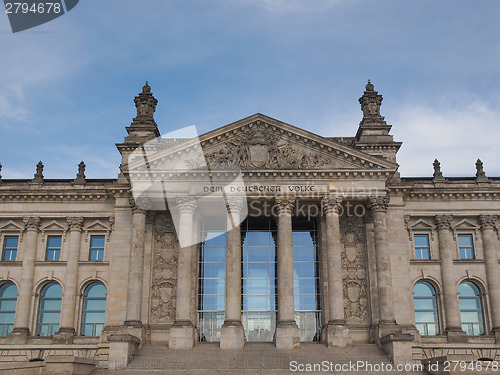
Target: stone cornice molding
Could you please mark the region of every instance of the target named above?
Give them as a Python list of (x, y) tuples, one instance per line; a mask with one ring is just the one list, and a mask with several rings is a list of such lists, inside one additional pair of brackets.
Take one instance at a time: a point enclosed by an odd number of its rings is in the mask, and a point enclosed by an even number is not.
[(438, 230), (452, 230), (452, 228), (451, 224), (453, 219), (453, 215), (436, 215), (435, 218)]
[(276, 199), (275, 197), (275, 202), (276, 212), (278, 216), (282, 214), (289, 214), (291, 215), (295, 206), (295, 198), (283, 197), (277, 197)]
[(379, 212), (386, 213), (387, 211), (390, 200), (390, 197), (386, 196), (373, 196), (369, 197), (369, 208), (372, 213)]
[(344, 198), (340, 196), (334, 197), (327, 196), (329, 197), (323, 197), (321, 201), (322, 204), (324, 208), (326, 214), (334, 213), (338, 215), (342, 212), (342, 203), (344, 199)]
[(479, 222), (482, 229), (490, 228), (492, 229), (496, 229), (497, 227), (496, 228), (497, 215), (480, 215), (479, 218)]
[(242, 211), (243, 207), (244, 201), (242, 197), (228, 197), (226, 202), (226, 206), (229, 212), (230, 213), (234, 213), (238, 214)]
[(66, 219), (68, 223), (68, 227), (70, 231), (81, 231), (83, 227), (84, 219), (83, 217), (67, 217)]
[(196, 210), (197, 206), (197, 203), (196, 198), (192, 197), (178, 197), (177, 199), (176, 197), (177, 206), (181, 214), (183, 213), (194, 214)]
[(40, 221), (41, 223), (40, 217), (23, 217), (24, 229), (26, 231), (37, 231), (38, 233), (40, 226)]

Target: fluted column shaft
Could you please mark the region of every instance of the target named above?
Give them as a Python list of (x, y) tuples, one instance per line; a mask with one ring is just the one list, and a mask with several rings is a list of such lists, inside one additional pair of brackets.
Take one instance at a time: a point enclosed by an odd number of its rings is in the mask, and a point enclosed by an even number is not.
[(444, 303), (444, 310), (446, 321), (446, 325), (445, 329), (447, 333), (455, 333), (464, 334), (461, 327), (461, 321), (459, 304), (457, 287), (455, 281), (453, 266), (454, 253), (456, 248), (453, 237), (451, 225), (453, 217), (452, 215), (437, 215), (436, 219), (438, 235), (440, 260), (441, 260), (441, 273), (443, 293)]
[(386, 221), (388, 204), (389, 204), (390, 197), (370, 197), (370, 208), (373, 216), (374, 224), (374, 232), (376, 259), (378, 292), (379, 296), (379, 311), (381, 324), (395, 324), (392, 278), (390, 263), (389, 246), (387, 236), (387, 225)]
[(277, 273), (278, 295), (278, 322), (288, 322), (295, 321), (294, 316), (294, 303), (293, 254), (292, 231), (292, 212), (294, 205), (294, 200), (277, 200), (277, 213), (278, 217), (277, 236)]
[(486, 259), (486, 274), (490, 299), (492, 316), (493, 330), (496, 333), (500, 334), (500, 268), (498, 262), (499, 241), (495, 232), (497, 216), (495, 215), (481, 215), (480, 220), (481, 230), (485, 257)]
[(227, 235), (226, 258), (226, 294), (225, 321), (236, 321), (241, 323), (241, 260), (242, 262), (241, 244), (240, 211), (241, 211), (242, 199), (230, 201), (228, 207), (230, 211), (230, 215), (228, 215), (228, 221), (227, 226), (228, 230)]
[(13, 334), (29, 334), (29, 321), (30, 315), (31, 299), (33, 292), (33, 283), (35, 262), (37, 242), (40, 223), (40, 218), (36, 217), (23, 217), (26, 232), (24, 240), (23, 260), (20, 285), (18, 294)]
[(225, 321), (222, 327), (220, 346), (223, 349), (240, 349), (244, 347), (244, 332), (241, 320), (241, 267), (242, 257), (241, 238), (240, 215), (243, 204), (243, 198), (229, 198), (227, 206), (228, 210), (227, 229), (226, 260), (226, 274), (225, 287), (226, 291), (225, 310)]
[(78, 268), (81, 240), (81, 233), (84, 219), (81, 217), (68, 217), (67, 220), (69, 227), (69, 246), (67, 258), (66, 272), (61, 317), (60, 332), (74, 333), (74, 318), (75, 314), (77, 290), (78, 276)]
[(126, 318), (125, 325), (142, 326), (141, 314), (142, 300), (143, 279), (144, 259), (146, 210), (140, 207), (144, 206), (134, 204), (132, 207), (133, 214), (132, 221), (132, 245), (129, 265), (129, 279), (128, 284), (127, 307)]
[(191, 319), (191, 280), (192, 274), (191, 270), (193, 246), (192, 242), (194, 234), (193, 232), (193, 219), (196, 208), (196, 202), (195, 198), (186, 197), (178, 199), (179, 216), (179, 231), (178, 235), (181, 246), (179, 250), (177, 280), (176, 303), (176, 323), (183, 322), (192, 326)]
[(329, 321), (329, 324), (345, 324), (343, 290), (342, 267), (342, 245), (340, 235), (340, 223), (339, 218), (342, 208), (341, 204), (344, 199), (340, 197), (334, 198), (324, 198), (323, 203), (326, 219), (326, 233), (328, 280)]

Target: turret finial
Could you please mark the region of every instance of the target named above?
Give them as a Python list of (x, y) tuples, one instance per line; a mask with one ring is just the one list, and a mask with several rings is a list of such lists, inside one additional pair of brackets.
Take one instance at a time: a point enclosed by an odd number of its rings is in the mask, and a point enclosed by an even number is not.
[(365, 87), (366, 91), (374, 91), (374, 85), (372, 84), (370, 79), (368, 79), (368, 82), (366, 86)]
[(434, 171), (433, 175), (433, 179), (437, 181), (441, 181), (445, 180), (441, 171), (441, 165), (437, 158), (435, 159), (433, 163)]
[(44, 177), (43, 174), (44, 165), (43, 165), (42, 161), (39, 161), (36, 166), (36, 172), (34, 175), (34, 179), (33, 177), (32, 182), (36, 182), (40, 183), (43, 182)]
[(84, 184), (86, 176), (85, 175), (85, 168), (86, 166), (84, 162), (82, 161), (81, 161), (78, 166), (78, 172), (76, 176), (75, 180), (73, 180), (73, 183), (82, 184)]
[(489, 181), (489, 180), (486, 176), (484, 171), (483, 162), (478, 158), (475, 164), (476, 166), (476, 180), (479, 181)]

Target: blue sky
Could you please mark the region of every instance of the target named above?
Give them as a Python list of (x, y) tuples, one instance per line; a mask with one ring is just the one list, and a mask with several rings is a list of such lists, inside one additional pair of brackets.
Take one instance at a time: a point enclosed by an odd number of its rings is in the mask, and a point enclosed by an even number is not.
[(30, 30), (12, 34), (6, 15), (0, 15), (0, 160), (3, 178), (32, 178), (38, 160), (45, 162), (45, 178), (74, 178), (79, 161), (85, 160), (88, 178), (117, 177), (120, 156), (114, 144), (122, 141), (135, 112), (133, 99), (147, 79), (159, 103), (155, 117), (162, 134), (194, 124), (201, 133), (259, 112), (325, 136), (354, 136), (361, 118), (358, 100), (369, 77), (383, 97), (382, 114), (392, 126), (395, 140), (404, 142), (398, 156), (402, 176), (431, 176), (434, 157), (440, 159), (444, 176), (474, 176), (476, 158), (482, 158), (487, 175), (500, 176), (500, 30), (498, 26), (500, 0), (444, 0), (439, 1), (363, 0), (82, 0), (71, 12), (51, 22)]

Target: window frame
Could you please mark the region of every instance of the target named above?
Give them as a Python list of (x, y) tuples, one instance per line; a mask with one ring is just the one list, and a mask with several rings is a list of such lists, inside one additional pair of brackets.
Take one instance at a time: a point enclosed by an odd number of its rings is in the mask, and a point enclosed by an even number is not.
[[(473, 280), (467, 279), (460, 282), (457, 288), (457, 292), (459, 303), (459, 308), (461, 323), (462, 330), (469, 336), (474, 337), (483, 336), (487, 334), (487, 321), (485, 311), (485, 307), (486, 305), (481, 286)], [(464, 296), (460, 297), (459, 287), (464, 284), (471, 284), (472, 286), (478, 293), (474, 296)], [(476, 313), (480, 312), (482, 314), (478, 315), (481, 319), (478, 323), (472, 322), (462, 322), (462, 312), (471, 312)], [(474, 300), (478, 302), (480, 309), (462, 309), (460, 302), (462, 300)], [(477, 335), (474, 334), (470, 335), (467, 330), (463, 328), (465, 324), (476, 324), (480, 325), (479, 327), (480, 333)]]
[[(477, 259), (476, 256), (476, 248), (474, 238), (474, 234), (469, 232), (459, 232), (461, 233), (457, 233), (457, 235), (456, 240), (457, 238), (458, 255), (460, 260), (473, 260)], [(460, 244), (460, 237), (466, 237), (464, 236), (470, 237), (471, 241), (471, 246), (465, 246), (461, 247)], [(461, 249), (463, 248), (468, 249), (470, 248), (472, 252), (472, 257), (462, 257), (462, 254)]]
[[(438, 289), (434, 283), (429, 281), (430, 280), (422, 279), (414, 283), (412, 290), (413, 298), (412, 297), (415, 323), (417, 330), (422, 337), (435, 337), (441, 335), (442, 330), (441, 323), (442, 320), (440, 314), (440, 299)], [(425, 284), (431, 288), (433, 292), (433, 296), (415, 296), (415, 287), (419, 284)], [(415, 302), (416, 299), (420, 299), (422, 300), (427, 299), (431, 299), (433, 297), (435, 308), (431, 310), (429, 309), (417, 309)], [(436, 318), (436, 322), (417, 322), (416, 312), (432, 312)], [(418, 328), (418, 324), (425, 324), (426, 326), (430, 323), (435, 325), (436, 329), (436, 334), (431, 335), (427, 334), (422, 334)]]
[[(413, 259), (418, 260), (423, 260), (423, 261), (432, 259), (431, 242), (431, 240), (432, 236), (427, 232), (413, 232), (412, 234), (413, 246), (412, 250), (413, 254)], [(415, 238), (418, 236), (426, 236), (427, 240), (428, 258), (418, 258), (417, 255), (417, 248)], [(422, 248), (420, 245), (418, 248)]]
[[(46, 243), (45, 250), (45, 255), (44, 259), (45, 261), (56, 262), (61, 261), (61, 257), (62, 253), (64, 239), (62, 234), (48, 234), (45, 239)], [(61, 242), (60, 243), (58, 258), (56, 259), (48, 259), (48, 256), (49, 250), (51, 250), (58, 249), (54, 247), (52, 249), (49, 249), (49, 246), (50, 238), (56, 238), (54, 237), (59, 237)]]
[[(86, 283), (83, 289), (81, 301), (81, 311), (79, 325), (79, 335), (83, 337), (98, 337), (101, 335), (105, 325), (106, 317), (107, 300), (108, 294), (108, 289), (106, 285), (100, 280), (93, 280), (87, 283)], [(100, 285), (104, 287), (105, 291), (105, 297), (91, 297), (91, 300), (104, 300), (104, 310), (89, 310), (85, 308), (85, 302), (88, 301), (88, 293), (91, 288), (96, 285)], [(101, 323), (85, 323), (84, 318), (85, 320), (86, 313), (97, 313), (95, 312), (104, 313), (104, 321)], [(102, 324), (101, 332), (97, 335), (91, 335), (93, 336), (85, 335), (84, 332), (85, 326), (90, 324), (93, 326), (92, 329), (93, 333), (96, 331), (95, 326), (98, 324)]]
[[(89, 242), (88, 251), (88, 255), (87, 260), (91, 262), (101, 262), (105, 261), (106, 249), (107, 238), (106, 234), (96, 232), (89, 235), (89, 237), (88, 244)], [(98, 250), (102, 249), (102, 258), (100, 259), (92, 259), (92, 249), (93, 251), (92, 244), (92, 239), (96, 237), (102, 237), (104, 241), (102, 248), (101, 247), (95, 248)]]
[[(11, 297), (5, 297), (0, 293), (0, 301), (15, 301), (15, 306), (14, 310), (8, 310), (4, 311), (0, 310), (0, 314), (13, 314), (13, 319), (11, 324), (7, 324), (1, 323), (0, 326), (1, 327), (0, 332), (0, 337), (6, 337), (12, 331), (14, 327), (15, 315), (17, 308), (17, 302), (19, 290), (18, 286), (14, 282), (10, 280), (5, 280), (7, 281), (0, 284), (0, 291), (7, 289), (9, 286), (13, 285), (16, 289), (16, 294), (15, 298)], [(5, 335), (2, 334), (5, 329)], [(13, 327), (10, 330), (9, 326)], [(0, 307), (2, 305), (0, 302)]]
[[(41, 337), (53, 337), (55, 333), (59, 330), (61, 321), (62, 307), (62, 298), (64, 292), (62, 286), (57, 280), (52, 280), (47, 282), (41, 286), (38, 298), (37, 311), (36, 319), (35, 324), (35, 335)], [(60, 300), (59, 312), (59, 323), (45, 323), (41, 322), (42, 313), (56, 313), (57, 310), (41, 310), (42, 302), (48, 300)], [(61, 290), (61, 294), (59, 298), (50, 297), (46, 297), (42, 294), (48, 289), (50, 285), (55, 285), (59, 286)], [(52, 335), (41, 335), (42, 326), (49, 325)], [(57, 329), (53, 332), (52, 326), (57, 326)]]
[[(2, 237), (2, 254), (1, 261), (10, 262), (16, 261), (19, 253), (20, 237), (18, 234), (4, 234)], [(6, 250), (8, 250), (12, 255), (13, 248), (11, 248), (7, 249), (6, 245), (7, 239), (10, 238), (17, 238), (17, 246), (16, 246), (14, 259), (6, 259), (5, 256)]]

